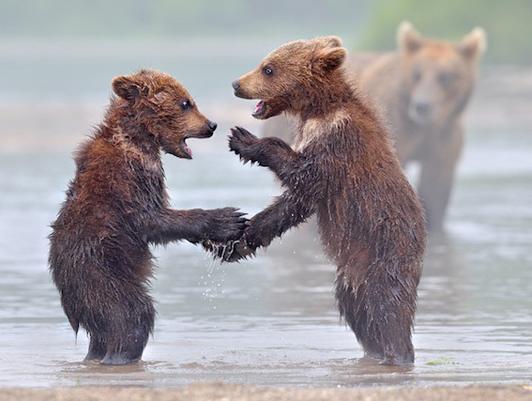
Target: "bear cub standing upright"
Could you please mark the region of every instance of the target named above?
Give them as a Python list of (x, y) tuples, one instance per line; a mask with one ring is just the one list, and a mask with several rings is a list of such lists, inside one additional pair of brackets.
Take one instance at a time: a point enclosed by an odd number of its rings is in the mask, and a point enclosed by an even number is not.
[(286, 190), (273, 204), (252, 218), (241, 241), (221, 256), (226, 260), (235, 260), (253, 254), (257, 248), (268, 246), (272, 240), (316, 213), (324, 247), (328, 255), (337, 264), (336, 297), (340, 313), (354, 332), (368, 357), (374, 357), (387, 364), (413, 363), (414, 355), (411, 334), (416, 306), (417, 287), (420, 279), (426, 239), (425, 222), (420, 202), (402, 172), (385, 130), (370, 107), (361, 100), (347, 80), (341, 67), (346, 57), (346, 51), (337, 37), (325, 37), (312, 40), (301, 40), (286, 44), (268, 55), (257, 68), (233, 83), (236, 96), (248, 99), (261, 99), (252, 115), (262, 120), (287, 111), (300, 121), (293, 149), (279, 138), (258, 138), (241, 128), (234, 128), (229, 147), (245, 161), (256, 162), (271, 169), (278, 177)]
[(205, 241), (223, 243), (240, 237), (245, 225), (244, 215), (233, 208), (206, 210), (170, 210), (160, 155), (161, 150), (181, 158), (190, 159), (193, 155), (186, 143), (187, 138), (207, 138), (213, 135), (217, 125), (203, 116), (186, 90), (171, 76), (159, 72), (143, 70), (133, 75), (114, 78), (112, 86), (116, 96), (112, 100), (104, 121), (96, 130), (95, 134), (81, 147), (76, 156), (77, 172), (66, 193), (66, 199), (52, 228), (49, 262), (53, 280), (59, 291), (63, 308), (73, 329), (77, 332), (80, 326), (88, 332), (90, 343), (86, 360), (97, 360), (104, 364), (124, 364), (139, 361), (153, 328), (155, 311), (148, 289), (153, 267), (149, 244), (165, 244), (171, 241), (184, 240), (194, 243)]

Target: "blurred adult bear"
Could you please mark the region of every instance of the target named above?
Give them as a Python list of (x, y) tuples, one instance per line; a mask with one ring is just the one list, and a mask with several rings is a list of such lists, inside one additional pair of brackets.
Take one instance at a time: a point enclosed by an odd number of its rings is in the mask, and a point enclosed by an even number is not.
[[(398, 28), (397, 39), (398, 51), (380, 54), (356, 54), (348, 60), (347, 70), (358, 88), (381, 110), (383, 119), (389, 124), (400, 162), (404, 166), (413, 161), (419, 162), (421, 167), (418, 185), (418, 193), (425, 207), (429, 229), (433, 231), (441, 231), (452, 190), (455, 172), (464, 143), (463, 115), (474, 87), (478, 62), (486, 47), (485, 32), (478, 27), (457, 43), (427, 38), (418, 33), (410, 23), (405, 22)], [(290, 124), (285, 117), (279, 117), (264, 125), (263, 136), (287, 135)], [(290, 140), (293, 134), (283, 137)]]
[(149, 244), (165, 244), (171, 241), (186, 240), (195, 244), (206, 240), (223, 243), (241, 236), (245, 221), (235, 208), (207, 210), (198, 209), (186, 210), (170, 210), (161, 160), (161, 151), (186, 159), (192, 158), (192, 153), (185, 141), (189, 138), (207, 138), (213, 135), (217, 125), (203, 116), (187, 91), (171, 76), (159, 72), (143, 70), (136, 74), (114, 78), (112, 85), (116, 96), (112, 99), (103, 123), (98, 126), (94, 135), (81, 146), (76, 156), (77, 171), (74, 180), (70, 183), (64, 203), (52, 228), (49, 262), (54, 282), (59, 291), (63, 308), (73, 329), (77, 332), (80, 326), (86, 330), (91, 340), (86, 360), (97, 360), (104, 364), (126, 364), (140, 360), (154, 325), (155, 310), (148, 289), (153, 267)]
[(260, 247), (267, 247), (272, 241), (316, 213), (324, 250), (337, 266), (336, 297), (341, 315), (352, 329), (367, 355), (388, 364), (413, 363), (414, 355), (411, 334), (416, 306), (417, 287), (420, 279), (426, 239), (425, 224), (421, 205), (404, 175), (386, 132), (372, 109), (360, 98), (347, 80), (342, 67), (347, 54), (337, 37), (325, 37), (312, 40), (300, 40), (283, 45), (265, 58), (259, 66), (233, 83), (236, 96), (248, 99), (260, 99), (253, 114), (257, 119), (266, 119), (286, 111), (299, 121), (294, 148), (275, 136), (259, 139), (241, 127), (233, 129), (229, 147), (244, 161), (256, 162), (271, 169), (286, 189), (271, 205), (251, 219), (242, 239), (231, 248), (222, 250), (220, 256), (226, 260), (234, 260), (252, 255)]

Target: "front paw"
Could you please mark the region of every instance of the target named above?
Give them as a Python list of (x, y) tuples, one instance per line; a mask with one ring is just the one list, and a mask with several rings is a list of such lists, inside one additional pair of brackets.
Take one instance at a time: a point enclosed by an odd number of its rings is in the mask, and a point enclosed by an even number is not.
[(229, 138), (229, 149), (241, 158), (240, 159), (245, 163), (249, 162), (260, 162), (261, 157), (260, 153), (259, 144), (261, 140), (243, 128), (239, 127), (235, 127), (230, 130), (232, 134)]
[(247, 226), (247, 219), (243, 217), (246, 213), (240, 213), (238, 209), (230, 207), (226, 207), (228, 208), (216, 209), (209, 211), (209, 217), (205, 235), (204, 238), (216, 243), (224, 243), (238, 239), (242, 236), (244, 231)]
[(219, 259), (223, 262), (237, 262), (249, 258), (253, 257), (255, 254), (255, 250), (248, 245), (243, 238), (235, 241), (230, 241), (224, 244), (216, 244), (209, 241), (204, 241), (203, 245), (204, 249), (208, 251), (212, 254), (215, 259)]
[(256, 226), (248, 222), (245, 230), (243, 236), (230, 247), (225, 248), (223, 253), (218, 252), (218, 257), (224, 261), (228, 262), (232, 262), (253, 257), (255, 255), (256, 251), (261, 244), (258, 234), (255, 229)]

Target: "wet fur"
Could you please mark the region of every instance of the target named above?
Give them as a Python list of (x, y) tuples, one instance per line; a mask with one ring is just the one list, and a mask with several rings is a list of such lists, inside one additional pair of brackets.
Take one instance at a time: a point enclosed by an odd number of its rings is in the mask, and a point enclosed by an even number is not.
[[(287, 112), (295, 115), (300, 121), (296, 136), (295, 150), (279, 138), (270, 137), (259, 139), (242, 128), (234, 128), (229, 147), (245, 161), (255, 162), (272, 170), (286, 189), (270, 206), (253, 217), (244, 235), (238, 257), (249, 255), (259, 247), (266, 247), (276, 238), (316, 213), (324, 249), (337, 266), (336, 295), (339, 311), (362, 345), (366, 355), (390, 364), (412, 363), (415, 359), (411, 336), (416, 306), (417, 286), (420, 280), (426, 237), (424, 217), (419, 201), (403, 174), (386, 132), (379, 122), (373, 110), (362, 101), (347, 81), (341, 67), (325, 74), (310, 73), (302, 67), (297, 73), (305, 76), (303, 80), (290, 74), (278, 78), (309, 83), (300, 90), (305, 96), (304, 100), (296, 93), (295, 107), (288, 107)], [(254, 96), (261, 98), (261, 93), (251, 85), (243, 88)], [(291, 50), (285, 57), (298, 53)], [(300, 64), (306, 64), (306, 59), (300, 59)], [(276, 56), (282, 58), (283, 52)]]
[[(346, 67), (350, 76), (363, 93), (378, 106), (382, 120), (389, 124), (400, 162), (404, 167), (415, 160), (421, 165), (418, 192), (426, 210), (428, 224), (431, 231), (440, 231), (443, 227), (443, 223), (453, 186), (455, 172), (461, 155), (464, 143), (463, 115), (473, 91), (479, 59), (485, 49), (483, 33), (478, 27), (456, 44), (450, 42), (425, 38), (415, 31), (409, 23), (403, 23), (398, 30), (398, 51), (380, 54), (355, 54), (348, 61)], [(420, 69), (423, 77), (435, 77), (441, 70), (452, 71), (456, 76), (454, 82), (442, 92), (442, 96), (435, 104), (442, 113), (429, 124), (419, 125), (409, 117), (409, 105), (418, 85), (411, 80), (415, 69)], [(264, 125), (263, 136), (278, 135), (292, 143), (296, 130), (285, 117), (279, 117), (269, 121)], [(433, 83), (434, 92), (440, 91), (441, 87)]]
[[(76, 155), (76, 174), (67, 191), (65, 201), (52, 228), (49, 262), (53, 280), (59, 292), (63, 308), (76, 334), (81, 326), (87, 331), (91, 343), (85, 360), (96, 360), (106, 364), (124, 364), (140, 360), (154, 325), (155, 310), (148, 290), (153, 267), (149, 244), (165, 244), (172, 241), (185, 240), (196, 243), (206, 240), (222, 242), (238, 238), (244, 227), (244, 221), (236, 210), (231, 208), (210, 210), (170, 210), (160, 155), (162, 135), (169, 150), (175, 151), (183, 135), (193, 128), (199, 136), (204, 134), (206, 124), (198, 124), (196, 128), (187, 122), (192, 118), (203, 122), (208, 121), (195, 110), (196, 116), (181, 115), (173, 96), (189, 96), (173, 78), (157, 72), (144, 72), (132, 77), (146, 88), (146, 93), (127, 100), (120, 97), (113, 98), (104, 121), (80, 148)], [(156, 100), (151, 96), (164, 88), (169, 92), (166, 103), (145, 105)], [(157, 117), (157, 109), (167, 120), (165, 133)]]

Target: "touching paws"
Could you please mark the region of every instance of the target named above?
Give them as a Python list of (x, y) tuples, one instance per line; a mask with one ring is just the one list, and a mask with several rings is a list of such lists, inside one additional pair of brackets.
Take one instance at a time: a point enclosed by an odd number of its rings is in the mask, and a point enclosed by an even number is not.
[(241, 238), (246, 227), (247, 219), (243, 217), (245, 213), (240, 212), (238, 208), (227, 207), (225, 208), (210, 210), (206, 228), (207, 232), (205, 234), (204, 239), (217, 243), (226, 243)]
[(260, 165), (260, 149), (259, 145), (261, 140), (245, 129), (241, 127), (235, 127), (231, 129), (232, 135), (229, 136), (229, 146), (230, 150), (237, 154), (244, 163), (250, 162), (254, 163), (258, 161)]
[(219, 259), (223, 262), (237, 262), (243, 259), (252, 258), (255, 254), (255, 250), (250, 247), (246, 242), (244, 238), (240, 239), (241, 240), (230, 241), (225, 244), (215, 244), (209, 241), (206, 241), (202, 244), (205, 250), (209, 251), (215, 259)]
[(244, 259), (252, 258), (255, 254), (257, 249), (260, 245), (260, 241), (256, 238), (257, 234), (254, 229), (254, 227), (248, 220), (247, 227), (242, 236), (237, 240), (228, 242), (224, 244), (217, 244), (207, 241), (203, 243), (203, 247), (213, 255), (215, 259), (219, 259), (223, 262), (235, 262)]

